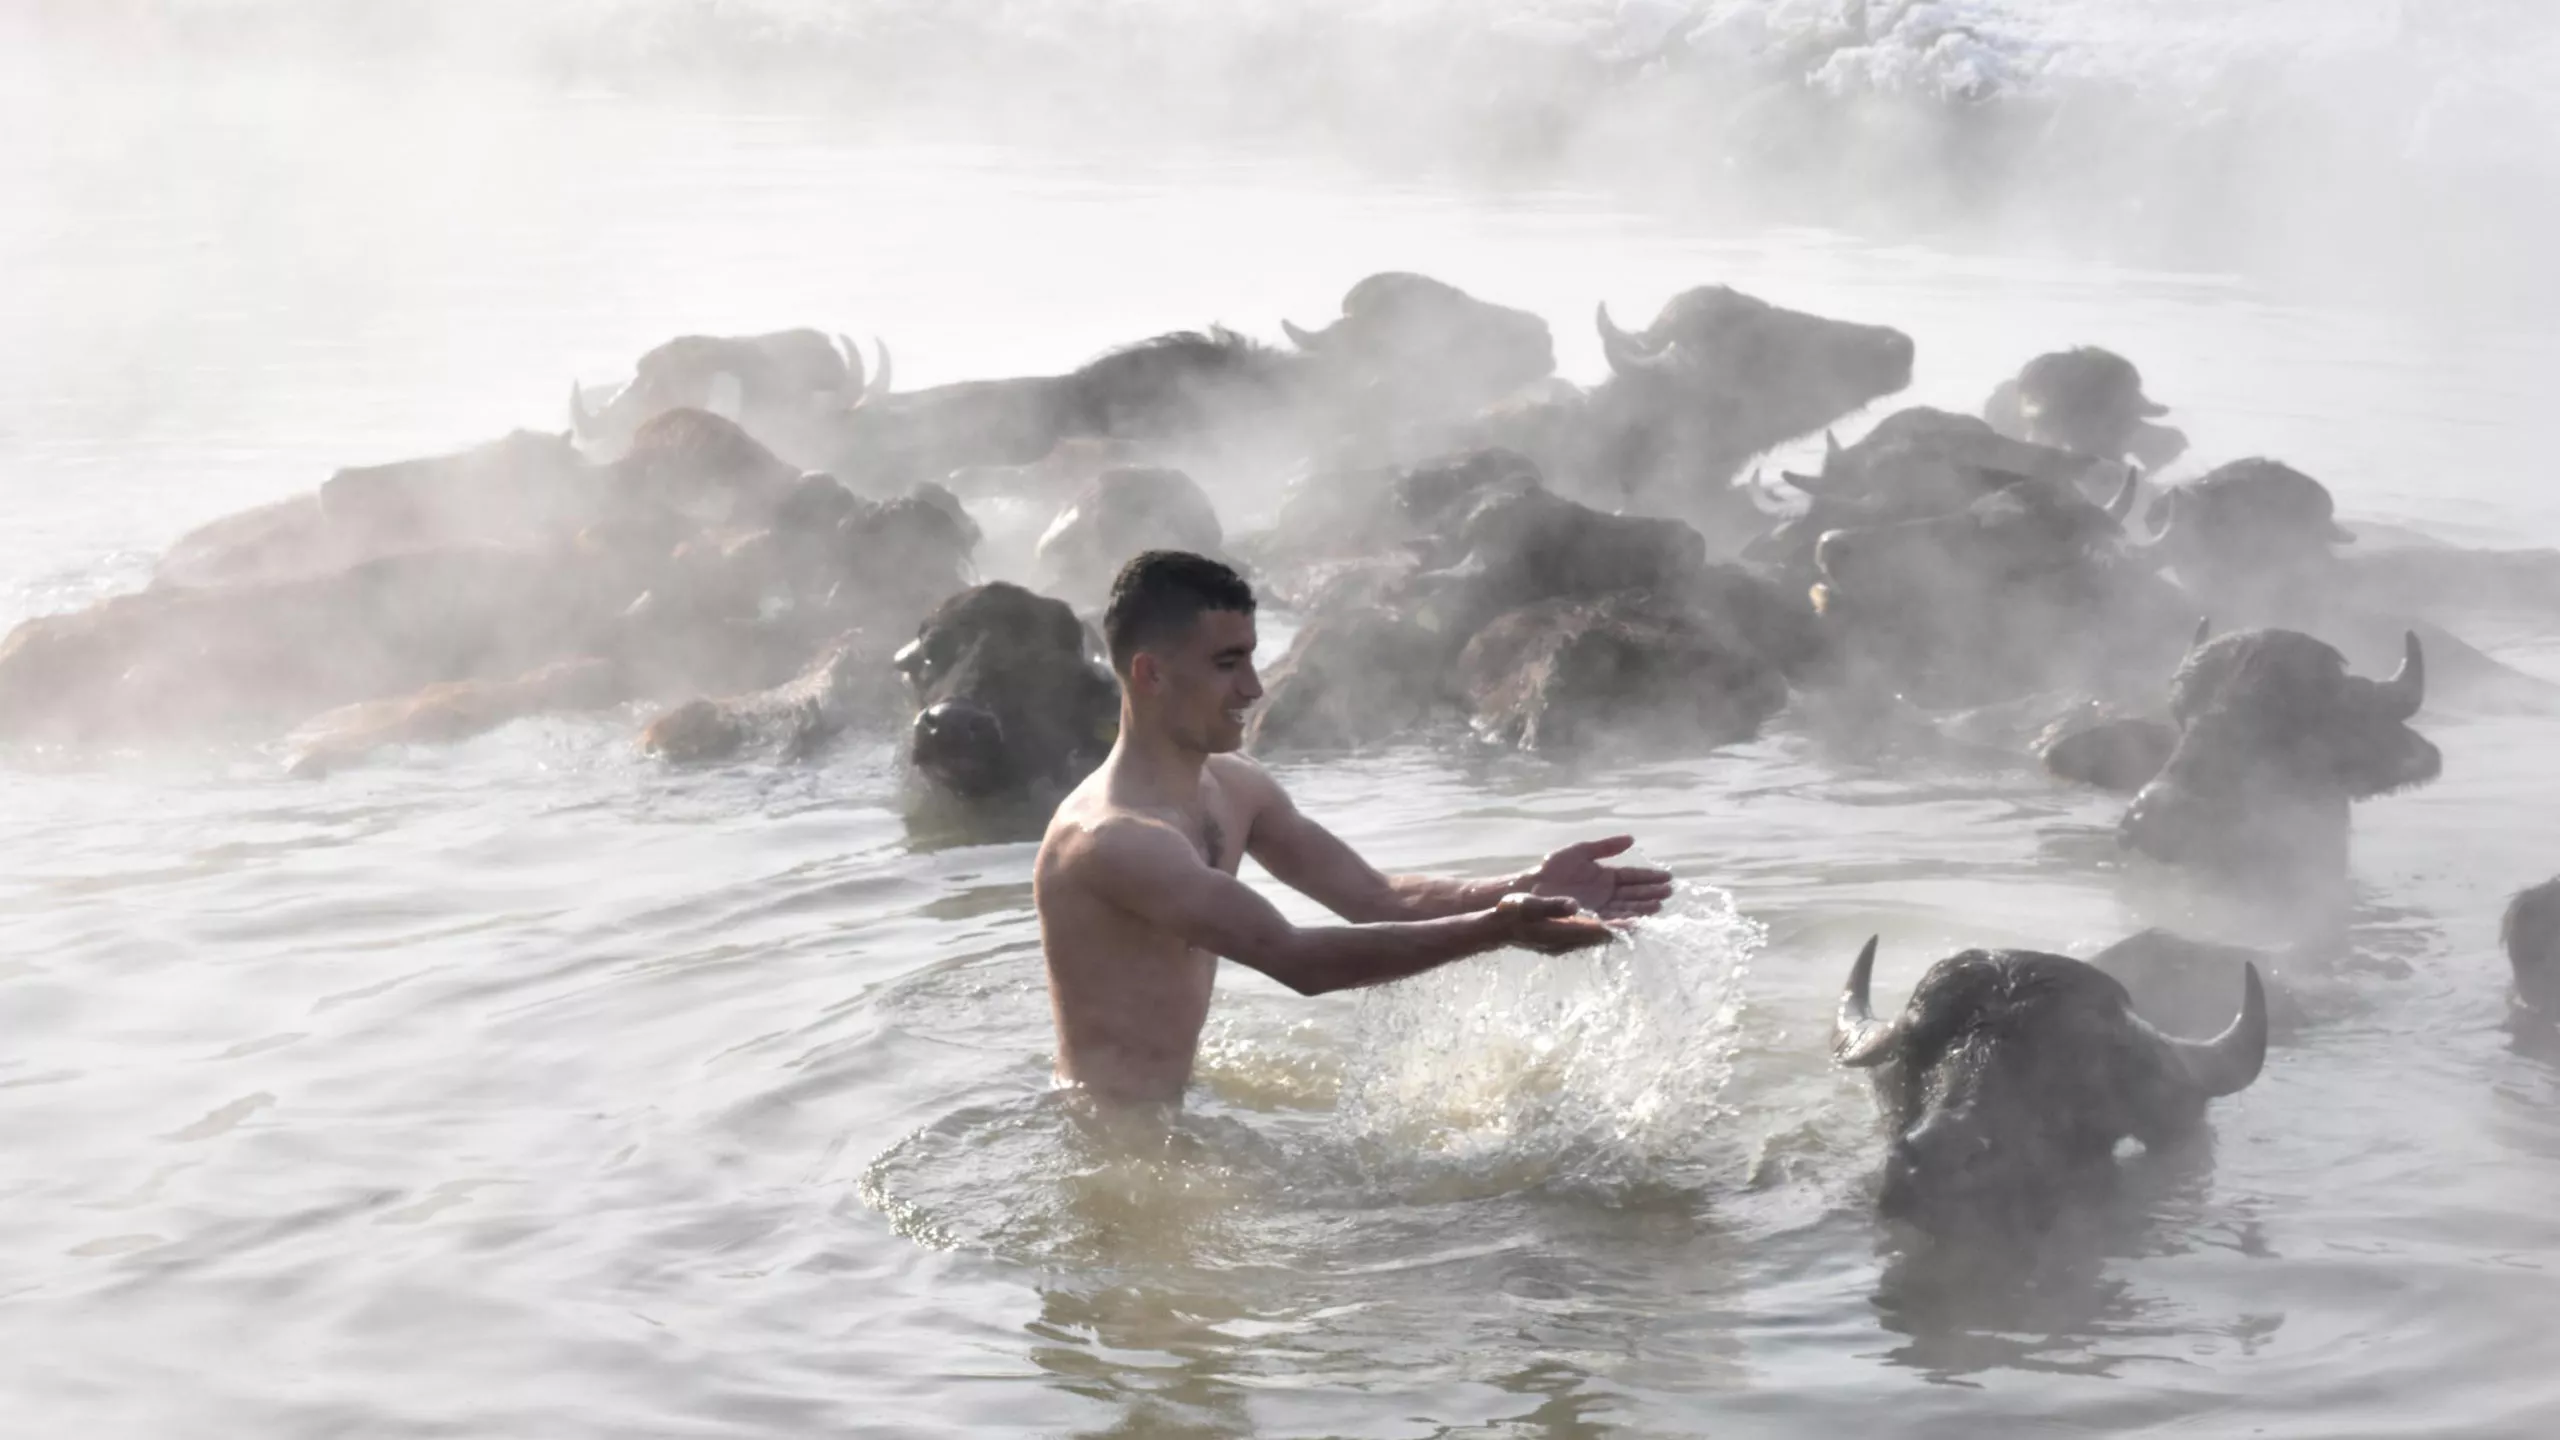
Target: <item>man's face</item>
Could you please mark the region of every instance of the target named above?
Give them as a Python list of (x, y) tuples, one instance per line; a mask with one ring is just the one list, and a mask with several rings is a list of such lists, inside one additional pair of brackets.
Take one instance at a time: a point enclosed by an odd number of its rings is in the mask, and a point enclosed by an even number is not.
[(1202, 613), (1182, 639), (1145, 653), (1156, 675), (1152, 691), (1156, 719), (1168, 736), (1187, 748), (1206, 753), (1228, 753), (1241, 747), (1247, 710), (1264, 693), (1252, 662), (1257, 639), (1254, 617), (1237, 611), (1215, 610)]

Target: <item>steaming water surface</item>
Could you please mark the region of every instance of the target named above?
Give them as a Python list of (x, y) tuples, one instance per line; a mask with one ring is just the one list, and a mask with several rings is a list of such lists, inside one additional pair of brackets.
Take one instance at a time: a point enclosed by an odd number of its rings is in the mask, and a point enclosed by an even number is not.
[[(1361, 997), (1303, 1001), (1228, 966), (1191, 1114), (1169, 1133), (1095, 1133), (1046, 1093), (1049, 1036), (1023, 844), (917, 844), (886, 742), (857, 744), (814, 767), (670, 772), (629, 753), (636, 716), (535, 722), (313, 784), (285, 780), (270, 753), (20, 758), (0, 773), (0, 1392), (23, 1433), (113, 1435), (1495, 1435), (1916, 1433), (2543, 1434), (2560, 1421), (2550, 1198), (2560, 1187), (2560, 1077), (2508, 1049), (2494, 920), (2507, 891), (2560, 867), (2548, 718), (2436, 708), (2421, 723), (2448, 755), (2442, 784), (2359, 809), (2355, 949), (2256, 1087), (2215, 1107), (2210, 1154), (2135, 1160), (2121, 1208), (2032, 1278), (1964, 1284), (1880, 1249), (1866, 1190), (1878, 1149), (1864, 1088), (1826, 1065), (1829, 1006), (1858, 939), (1883, 932), (1882, 999), (1956, 947), (2012, 943), (2085, 953), (2147, 922), (2228, 931), (2113, 853), (2111, 804), (2016, 775), (1819, 754), (1786, 734), (1704, 758), (1567, 771), (1425, 747), (1281, 769), (1302, 803), (1387, 866), (1490, 874), (1573, 838), (1623, 829), (1690, 883), (1671, 915), (1599, 958), (1490, 960)], [(2512, 545), (2560, 537), (2538, 447), (2560, 347), (2518, 316), (2443, 321), (2288, 301), (2226, 278), (1712, 228), (1566, 192), (1495, 198), (1354, 183), (1268, 161), (1128, 162), (951, 149), (754, 115), (279, 91), (250, 85), (48, 104), (11, 119), (44, 143), (0, 155), (0, 487), (0, 619), (49, 612), (140, 582), (150, 555), (191, 524), (361, 464), (553, 423), (569, 375), (603, 378), (666, 335), (812, 323), (889, 337), (906, 384), (1056, 365), (1166, 327), (1318, 320), (1361, 273), (1417, 267), (1552, 318), (1568, 372), (1594, 372), (1590, 303), (1637, 312), (1710, 280), (1919, 337), (1918, 401), (1968, 408), (2025, 355), (2085, 339), (2132, 353), (2211, 461), (2272, 452), (2327, 479), (2350, 514)], [(2560, 677), (2560, 649), (2513, 640), (2506, 659)]]

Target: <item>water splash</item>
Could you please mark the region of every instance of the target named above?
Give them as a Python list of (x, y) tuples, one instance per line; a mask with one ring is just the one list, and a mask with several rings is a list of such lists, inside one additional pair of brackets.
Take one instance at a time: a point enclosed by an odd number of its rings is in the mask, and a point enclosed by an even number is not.
[(1598, 954), (1548, 958), (1515, 955), (1441, 970), (1366, 997), (1352, 1025), (1339, 1122), (1384, 1183), (1477, 1193), (1547, 1184), (1612, 1193), (1696, 1188), (1719, 1157), (1712, 1143), (1735, 1050), (1744, 979), (1766, 933), (1722, 891), (1692, 887), (1626, 939)]

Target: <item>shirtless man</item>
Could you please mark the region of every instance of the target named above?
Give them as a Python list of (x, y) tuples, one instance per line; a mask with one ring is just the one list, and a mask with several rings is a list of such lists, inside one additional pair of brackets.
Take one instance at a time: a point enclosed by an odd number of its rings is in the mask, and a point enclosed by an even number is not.
[[(1307, 995), (1392, 981), (1467, 957), (1515, 945), (1555, 955), (1603, 943), (1632, 918), (1657, 911), (1672, 889), (1668, 872), (1601, 863), (1634, 843), (1624, 836), (1567, 846), (1530, 873), (1477, 881), (1382, 875), (1324, 827), (1301, 814), (1267, 772), (1239, 754), (1246, 712), (1262, 692), (1253, 664), (1255, 598), (1232, 569), (1195, 554), (1154, 550), (1132, 559), (1115, 580), (1103, 628), (1123, 694), (1119, 739), (1103, 764), (1060, 804), (1035, 863), (1035, 894), (1058, 1037), (1057, 1077), (1108, 1101), (1178, 1103), (1191, 1073), (1221, 955)], [(1247, 853), (1280, 881), (1321, 902), (1350, 924), (1300, 928), (1235, 876)]]

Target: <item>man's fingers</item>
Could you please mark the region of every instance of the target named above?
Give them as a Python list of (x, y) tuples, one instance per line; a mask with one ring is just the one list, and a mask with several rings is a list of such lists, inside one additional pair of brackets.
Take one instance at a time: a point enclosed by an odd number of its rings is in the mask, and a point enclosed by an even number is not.
[(1560, 954), (1607, 943), (1617, 932), (1615, 928), (1597, 919), (1576, 917), (1537, 921), (1528, 927), (1521, 940), (1527, 947), (1549, 954)]
[(1607, 919), (1653, 915), (1662, 909), (1660, 900), (1626, 900), (1622, 898), (1606, 906), (1600, 913)]
[(1562, 853), (1573, 854), (1586, 858), (1596, 859), (1621, 853), (1633, 846), (1634, 838), (1630, 835), (1618, 835), (1571, 845)]
[(1614, 893), (1621, 898), (1666, 899), (1673, 893), (1673, 885), (1667, 878), (1659, 880), (1631, 880), (1622, 875)]
[(1628, 867), (1615, 867), (1614, 873), (1622, 887), (1629, 884), (1646, 885), (1659, 885), (1667, 891), (1674, 878), (1670, 872), (1649, 867)]

